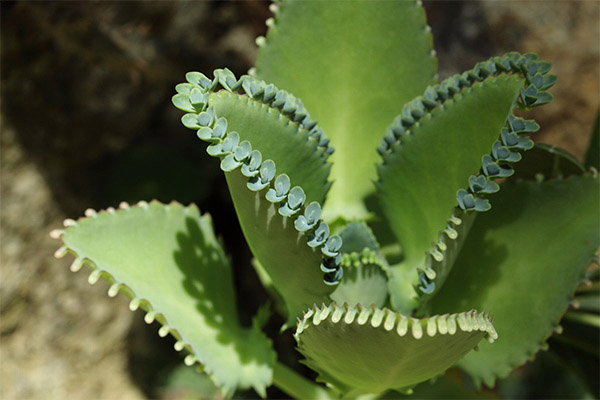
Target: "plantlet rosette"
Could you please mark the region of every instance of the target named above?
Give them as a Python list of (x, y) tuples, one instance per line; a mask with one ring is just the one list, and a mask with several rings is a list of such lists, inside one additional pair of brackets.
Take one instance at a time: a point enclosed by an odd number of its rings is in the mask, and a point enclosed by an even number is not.
[[(103, 277), (111, 283), (110, 295), (122, 290), (132, 298), (132, 307), (144, 307), (149, 321), (156, 319), (162, 323), (161, 334), (172, 333), (178, 340), (177, 348), (190, 350), (189, 363), (198, 361), (228, 397), (237, 389), (252, 387), (262, 396), (270, 383), (299, 398), (377, 395), (391, 389), (405, 391), (457, 364), (478, 384), (492, 385), (539, 350), (556, 327), (598, 244), (598, 177), (562, 151), (533, 143), (529, 136), (541, 128), (536, 122), (514, 115), (552, 100), (547, 90), (557, 81), (548, 64), (533, 54), (510, 53), (476, 64), (472, 69), (436, 83), (436, 57), (422, 7), (417, 1), (359, 2), (309, 2), (287, 0), (272, 6), (276, 18), (268, 20), (269, 33), (256, 41), (259, 46), (258, 66), (239, 78), (227, 69), (217, 69), (211, 76), (191, 71), (177, 88), (172, 104), (185, 112), (181, 123), (195, 132), (224, 173), (242, 230), (255, 259), (252, 264), (285, 319), (284, 329), (296, 324), (297, 347), (328, 388), (310, 382), (276, 361), (273, 349), (256, 322), (250, 329), (239, 326), (229, 265), (207, 219), (194, 206), (143, 204), (123, 210), (94, 213), (52, 234), (66, 243), (57, 253), (74, 252), (76, 270), (83, 262), (92, 268), (91, 282)], [(482, 343), (478, 353), (469, 352), (485, 337), (496, 344)]]

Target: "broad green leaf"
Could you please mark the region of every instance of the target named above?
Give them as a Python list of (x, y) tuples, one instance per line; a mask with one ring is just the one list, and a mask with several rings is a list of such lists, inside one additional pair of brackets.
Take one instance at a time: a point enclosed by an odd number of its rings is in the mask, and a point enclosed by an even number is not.
[(441, 373), (471, 350), (486, 336), (491, 342), (498, 337), (488, 317), (474, 310), (464, 313), (431, 317), (419, 320), (403, 316), (386, 309), (358, 307), (340, 307), (335, 304), (309, 310), (299, 324), (295, 335), (300, 351), (306, 358), (305, 363), (320, 374), (320, 379), (353, 396), (365, 393), (381, 393), (390, 389), (406, 389)]
[(501, 191), (493, 197), (493, 208), (489, 212), (478, 215), (447, 282), (431, 301), (432, 312), (440, 313), (460, 310), (466, 305), (486, 310), (494, 315), (495, 326), (501, 338), (492, 346), (481, 344), (479, 352), (470, 354), (458, 363), (478, 382), (493, 385), (497, 377), (505, 377), (514, 368), (524, 363), (541, 348), (548, 337), (556, 327), (599, 244), (598, 222), (599, 218), (599, 193), (598, 178), (587, 175), (542, 182), (521, 182), (504, 184)]
[(186, 359), (186, 364), (201, 363), (205, 371), (227, 396), (231, 396), (237, 388), (253, 388), (263, 395), (272, 378), (272, 367), (276, 359), (269, 340), (257, 327), (247, 328), (241, 326), (238, 319), (230, 264), (214, 234), (210, 216), (206, 214), (202, 216), (195, 206), (184, 207), (176, 203), (165, 205), (156, 202), (148, 203), (142, 202), (135, 206), (123, 205), (122, 209), (86, 213), (88, 217), (74, 221), (68, 220), (64, 231), (53, 232), (53, 236), (62, 236), (64, 245), (59, 254), (67, 251), (77, 257), (71, 269), (76, 270), (84, 264), (92, 269), (89, 280), (92, 284), (101, 277), (111, 284), (109, 295), (114, 297), (120, 290), (132, 299), (130, 307), (134, 310), (139, 307), (145, 310), (147, 323), (157, 320), (163, 325), (159, 332), (161, 336), (172, 335), (177, 339), (176, 350), (187, 349), (190, 353)]
[(329, 193), (325, 208), (329, 220), (341, 216), (347, 220), (364, 217), (368, 214), (362, 200), (375, 189), (371, 183), (375, 178), (376, 148), (389, 121), (396, 115), (403, 104), (422, 92), (427, 85), (434, 83), (437, 63), (432, 51), (432, 38), (426, 25), (424, 11), (416, 1), (299, 1), (289, 0), (279, 4), (275, 20), (259, 50), (256, 72), (257, 77), (273, 83), (301, 98), (328, 135), (336, 151), (332, 156), (333, 165), (331, 174), (334, 189)]
[[(329, 228), (321, 219), (321, 205), (329, 187), (327, 180), (329, 169), (326, 159), (331, 152), (327, 139), (297, 98), (264, 82), (245, 76), (239, 80), (228, 70), (216, 70), (212, 81), (199, 73), (186, 77), (193, 88), (188, 94), (184, 89), (172, 99), (177, 107), (189, 111), (187, 103), (197, 108), (182, 117), (183, 124), (192, 129), (198, 129), (198, 137), (211, 144), (207, 149), (208, 154), (220, 158), (240, 224), (250, 248), (258, 261), (254, 264), (262, 281), (275, 290), (284, 301), (287, 312), (287, 325), (292, 325), (303, 309), (326, 300), (342, 276), (339, 252), (341, 241), (338, 236), (329, 236)], [(245, 94), (240, 94), (236, 90), (243, 90)], [(224, 90), (216, 91), (220, 85)], [(194, 90), (200, 94), (193, 95)]]
[(410, 307), (411, 289), (406, 290), (406, 279), (416, 285), (418, 276), (417, 268), (424, 268), (425, 254), (438, 240), (457, 201), (457, 190), (468, 186), (469, 177), (481, 168), (483, 156), (489, 153), (516, 102), (519, 93), (524, 84), (524, 79), (518, 76), (502, 74), (497, 77), (490, 77), (459, 92), (429, 112), (399, 138), (400, 142), (393, 145), (390, 151), (383, 155), (383, 164), (379, 165), (379, 195), (383, 210), (404, 252), (404, 262), (392, 268), (390, 279), (390, 292), (395, 309), (407, 311)]
[(254, 255), (259, 260), (262, 272), (266, 272), (275, 288), (285, 303), (287, 311), (287, 325), (292, 326), (302, 311), (316, 303), (320, 304), (326, 300), (335, 287), (328, 285), (324, 282), (324, 273), (319, 267), (322, 261), (323, 256), (319, 248), (314, 248), (307, 245), (308, 235), (296, 230), (293, 218), (281, 216), (278, 212), (278, 206), (265, 199), (264, 192), (252, 192), (246, 186), (247, 179), (238, 170), (226, 174), (227, 181), (243, 232)]
[(222, 90), (209, 96), (209, 105), (214, 108), (218, 116), (226, 119), (228, 123), (227, 130), (238, 132), (241, 141), (248, 140), (253, 148), (261, 152), (263, 160), (272, 159), (275, 163), (278, 173), (284, 173), (288, 175), (292, 184), (302, 187), (307, 197), (307, 202), (316, 201), (322, 204), (329, 187), (327, 180), (330, 166), (326, 164), (323, 152), (318, 146), (318, 141), (309, 139), (309, 132), (298, 124), (291, 121), (277, 109), (244, 96)]

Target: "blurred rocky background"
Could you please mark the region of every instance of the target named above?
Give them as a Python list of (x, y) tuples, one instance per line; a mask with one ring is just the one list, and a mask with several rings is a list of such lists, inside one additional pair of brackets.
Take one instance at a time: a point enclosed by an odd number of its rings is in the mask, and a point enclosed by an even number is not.
[[(70, 274), (67, 261), (51, 257), (58, 243), (48, 237), (48, 231), (61, 226), (63, 218), (80, 216), (87, 207), (104, 208), (126, 201), (150, 200), (196, 202), (203, 211), (211, 212), (236, 267), (236, 281), (244, 297), (243, 307), (254, 309), (263, 300), (251, 294), (257, 278), (244, 266), (249, 257), (216, 163), (204, 157), (201, 144), (179, 123), (179, 114), (169, 102), (175, 86), (189, 70), (209, 71), (226, 65), (238, 75), (246, 72), (256, 58), (255, 36), (267, 32), (263, 21), (270, 16), (267, 2), (191, 1), (119, 1), (57, 2), (3, 1), (1, 5), (0, 208), (0, 399), (97, 399), (180, 398), (186, 395), (186, 372), (169, 373), (179, 361), (170, 341), (156, 336), (157, 326), (144, 326), (141, 313), (130, 313), (125, 296), (109, 299), (103, 281), (90, 287), (84, 274)], [(534, 112), (542, 128), (535, 138), (567, 149), (582, 160), (599, 104), (600, 3), (592, 1), (513, 2), (509, 1), (455, 2), (425, 2), (439, 60), (441, 78), (471, 67), (474, 63), (508, 51), (533, 51), (554, 64), (553, 71), (560, 78), (553, 90), (554, 102)], [(511, 391), (526, 397), (534, 394)]]

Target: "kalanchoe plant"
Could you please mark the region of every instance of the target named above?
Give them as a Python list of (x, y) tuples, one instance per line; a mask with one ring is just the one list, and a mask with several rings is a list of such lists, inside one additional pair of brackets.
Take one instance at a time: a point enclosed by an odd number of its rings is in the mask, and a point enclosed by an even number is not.
[[(228, 397), (237, 389), (253, 387), (262, 396), (272, 383), (294, 397), (309, 398), (380, 394), (391, 389), (406, 391), (457, 364), (477, 383), (491, 385), (538, 352), (558, 324), (598, 244), (598, 179), (573, 160), (564, 161), (571, 176), (565, 177), (557, 163), (530, 163), (516, 164), (535, 146), (528, 135), (540, 129), (537, 123), (514, 115), (552, 100), (547, 90), (557, 81), (548, 64), (533, 54), (510, 53), (479, 63), (468, 71), (437, 83), (435, 54), (422, 7), (415, 1), (364, 2), (306, 2), (287, 0), (272, 7), (276, 17), (267, 21), (269, 32), (256, 40), (260, 48), (256, 67), (240, 79), (227, 69), (214, 70), (213, 76), (191, 71), (176, 89), (173, 104), (185, 112), (181, 121), (207, 143), (206, 152), (220, 162), (259, 277), (285, 314), (285, 328), (294, 328), (298, 349), (326, 387), (312, 383), (279, 362), (258, 316), (250, 328), (239, 325), (230, 264), (213, 232), (210, 218), (193, 206), (141, 202), (99, 212), (88, 210), (84, 219), (65, 221), (65, 228), (51, 233), (65, 242), (56, 255), (74, 254), (73, 270), (91, 267), (90, 284), (102, 277), (110, 283), (109, 296), (122, 292), (131, 298), (130, 309), (143, 308), (147, 322), (160, 321), (160, 336), (174, 335), (177, 350), (187, 350), (187, 365), (198, 365)], [(563, 156), (540, 147), (533, 151), (539, 159), (564, 160)]]

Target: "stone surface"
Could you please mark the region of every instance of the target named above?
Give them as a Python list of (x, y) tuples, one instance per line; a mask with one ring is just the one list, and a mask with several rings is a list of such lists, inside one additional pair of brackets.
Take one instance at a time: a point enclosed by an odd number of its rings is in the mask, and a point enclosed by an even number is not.
[(61, 226), (64, 216), (53, 199), (52, 192), (35, 166), (31, 162), (16, 139), (16, 132), (3, 124), (1, 140), (2, 156), (0, 160), (2, 201), (0, 205), (0, 222), (2, 229), (0, 278), (0, 297), (2, 313), (0, 328), (0, 397), (4, 399), (117, 398), (143, 398), (138, 389), (129, 382), (125, 339), (131, 326), (132, 315), (124, 297), (110, 299), (106, 296), (107, 284), (89, 285), (82, 272), (75, 276), (68, 270), (68, 261), (55, 259), (51, 256), (59, 243), (47, 235), (50, 230)]

